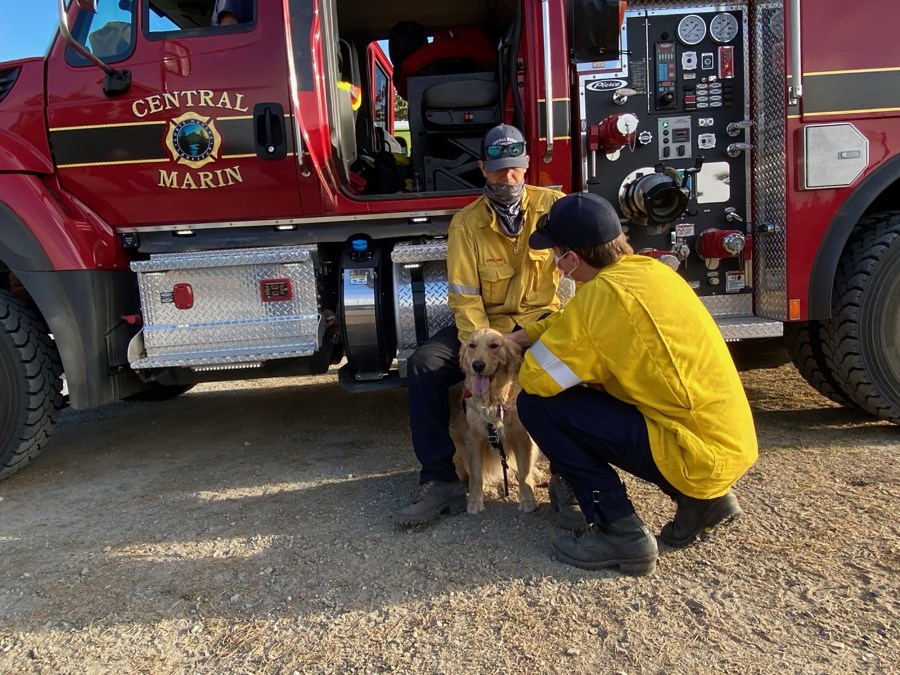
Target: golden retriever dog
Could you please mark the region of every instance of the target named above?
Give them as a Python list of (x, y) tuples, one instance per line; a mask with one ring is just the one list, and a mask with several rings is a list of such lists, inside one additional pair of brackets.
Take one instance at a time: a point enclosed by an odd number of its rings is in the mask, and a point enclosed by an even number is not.
[(506, 339), (497, 331), (490, 329), (478, 329), (461, 345), (459, 362), (465, 377), (464, 414), (456, 415), (451, 424), (451, 433), (457, 449), (454, 460), (458, 473), (463, 481), (468, 480), (467, 510), (472, 515), (484, 510), (484, 484), (488, 483), (504, 485), (500, 452), (489, 443), (488, 425), (493, 425), (508, 459), (508, 467), (518, 476), (519, 510), (530, 512), (537, 509), (534, 491), (534, 465), (536, 449), (531, 438), (520, 422), (516, 407), (516, 398), (520, 391), (518, 372), (522, 362), (522, 350), (520, 346)]

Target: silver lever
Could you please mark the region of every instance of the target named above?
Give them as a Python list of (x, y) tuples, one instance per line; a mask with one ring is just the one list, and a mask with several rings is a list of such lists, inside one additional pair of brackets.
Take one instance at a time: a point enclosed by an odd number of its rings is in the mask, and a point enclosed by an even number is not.
[(743, 222), (743, 218), (736, 213), (736, 207), (727, 207), (724, 209), (726, 221), (731, 222), (737, 221), (739, 222)]
[(753, 144), (742, 142), (738, 142), (736, 143), (732, 143), (727, 146), (727, 153), (730, 157), (735, 158), (739, 156), (741, 152), (748, 151), (754, 148)]
[(624, 105), (627, 101), (629, 97), (636, 95), (636, 90), (629, 88), (622, 87), (616, 90), (613, 95), (613, 100), (614, 104), (619, 105)]
[(744, 130), (754, 126), (754, 122), (751, 120), (741, 120), (741, 121), (729, 123), (726, 128), (726, 131), (729, 136), (736, 137)]

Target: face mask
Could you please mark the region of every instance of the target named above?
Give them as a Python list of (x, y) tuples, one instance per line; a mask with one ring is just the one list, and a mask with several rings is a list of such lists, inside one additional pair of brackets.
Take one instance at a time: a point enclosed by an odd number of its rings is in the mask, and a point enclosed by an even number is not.
[(562, 270), (559, 266), (560, 261), (570, 254), (572, 252), (568, 250), (568, 252), (560, 256), (559, 256), (554, 253), (553, 255), (555, 263), (566, 278), (572, 279), (572, 274), (580, 265), (580, 260), (568, 271)]
[(524, 180), (520, 182), (512, 185), (501, 183), (486, 183), (484, 190), (485, 196), (491, 201), (500, 205), (507, 206), (511, 206), (520, 202), (524, 193)]

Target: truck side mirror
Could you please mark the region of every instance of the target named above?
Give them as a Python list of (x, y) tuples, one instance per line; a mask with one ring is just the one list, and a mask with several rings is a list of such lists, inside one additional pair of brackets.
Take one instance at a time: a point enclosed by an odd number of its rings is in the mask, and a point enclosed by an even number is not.
[[(118, 70), (105, 63), (73, 37), (69, 26), (65, 0), (58, 0), (60, 33), (65, 41), (77, 52), (87, 60), (101, 68), (106, 74), (103, 90), (106, 96), (112, 96), (124, 93), (130, 88), (131, 80), (131, 74), (129, 70)], [(75, 0), (79, 9), (96, 14), (98, 0)]]

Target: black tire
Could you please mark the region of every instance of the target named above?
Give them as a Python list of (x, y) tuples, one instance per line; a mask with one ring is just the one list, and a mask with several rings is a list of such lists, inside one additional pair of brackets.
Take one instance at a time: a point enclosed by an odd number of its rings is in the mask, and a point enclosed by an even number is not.
[(172, 399), (185, 393), (194, 387), (194, 384), (165, 385), (154, 381), (149, 388), (128, 397), (124, 400), (131, 401), (160, 402)]
[(817, 391), (838, 404), (854, 408), (858, 408), (841, 383), (835, 376), (829, 357), (831, 352), (826, 331), (819, 320), (799, 323), (786, 323), (784, 327), (785, 339), (795, 367), (807, 382)]
[(0, 479), (11, 475), (37, 456), (49, 440), (60, 410), (64, 404), (62, 393), (62, 366), (56, 347), (44, 322), (26, 305), (6, 291), (0, 290)]
[(831, 319), (825, 322), (835, 375), (841, 382), (848, 396), (862, 409), (879, 418), (900, 424), (900, 211), (869, 215), (857, 225), (857, 233), (844, 251), (836, 276)]

